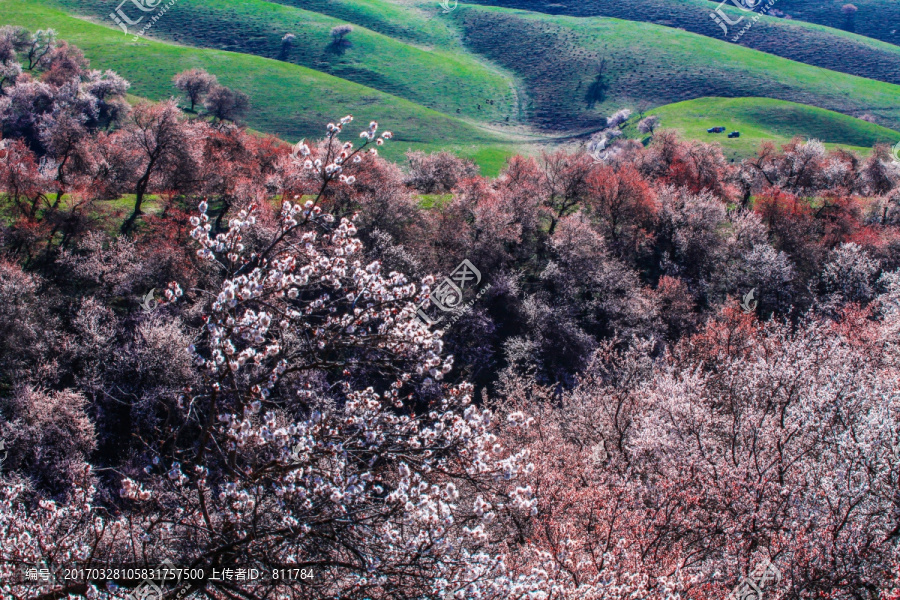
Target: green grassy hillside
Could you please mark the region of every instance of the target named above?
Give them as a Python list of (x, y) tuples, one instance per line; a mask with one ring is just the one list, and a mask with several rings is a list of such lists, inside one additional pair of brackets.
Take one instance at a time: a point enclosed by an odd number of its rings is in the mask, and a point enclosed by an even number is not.
[(846, 2), (824, 2), (820, 0), (779, 0), (778, 7), (792, 18), (852, 32), (900, 46), (900, 4), (894, 0), (855, 0), (851, 3), (858, 8), (857, 12), (851, 16), (844, 14), (841, 9)]
[[(280, 5), (258, 0), (182, 0), (155, 24), (151, 34), (173, 41), (235, 49), (238, 53), (129, 37), (102, 23), (103, 7), (89, 9), (87, 0), (0, 0), (0, 23), (56, 28), (62, 37), (83, 48), (95, 68), (112, 68), (133, 82), (132, 93), (157, 101), (175, 94), (170, 77), (185, 68), (202, 67), (217, 75), (222, 83), (250, 94), (252, 105), (247, 125), (290, 141), (322, 135), (323, 123), (350, 112), (362, 123), (375, 118), (398, 135), (384, 150), (387, 157), (398, 160), (407, 149), (448, 149), (477, 160), (484, 174), (496, 175), (507, 155), (523, 147), (509, 136), (481, 128), (481, 124), (510, 122), (534, 125), (545, 134), (518, 136), (535, 149), (552, 138), (584, 134), (605, 125), (605, 116), (622, 107), (637, 108), (642, 101), (662, 118), (662, 127), (676, 129), (686, 138), (720, 142), (729, 158), (741, 158), (753, 154), (764, 139), (782, 143), (799, 134), (864, 152), (875, 143), (895, 143), (900, 134), (846, 115), (873, 114), (881, 124), (900, 130), (900, 86), (833, 72), (665, 26), (600, 17), (578, 18), (468, 5), (444, 15), (436, 4), (425, 6), (414, 0), (397, 5), (384, 0), (279, 0)], [(350, 47), (329, 50), (329, 31), (336, 23), (353, 22)], [(251, 55), (278, 56), (283, 34), (291, 32), (298, 38), (283, 61)], [(740, 139), (711, 136), (704, 131), (715, 124), (742, 131)], [(66, 10), (86, 14), (100, 25), (48, 6), (61, 1)]]
[(94, 68), (113, 69), (131, 81), (133, 94), (155, 100), (164, 99), (176, 94), (170, 80), (175, 73), (195, 66), (216, 74), (222, 84), (244, 91), (250, 96), (252, 106), (246, 120), (251, 127), (293, 142), (304, 137), (321, 138), (326, 123), (345, 114), (353, 114), (363, 125), (374, 118), (396, 134), (395, 139), (384, 147), (384, 153), (390, 158), (399, 158), (409, 148), (430, 150), (444, 148), (464, 154), (490, 157), (485, 166), (495, 170), (498, 156), (512, 151), (505, 138), (481, 130), (470, 124), (397, 97), (300, 66), (254, 56), (174, 45), (144, 39), (134, 43), (119, 30), (104, 27), (72, 17), (63, 12), (20, 0), (0, 0), (0, 24), (16, 24), (32, 29), (52, 27), (65, 39), (82, 48)]
[[(502, 122), (517, 115), (515, 95), (511, 79), (459, 49), (423, 48), (356, 25), (344, 44), (334, 44), (330, 34), (331, 29), (348, 21), (321, 14), (261, 0), (179, 0), (177, 4), (155, 23), (151, 32), (152, 37), (197, 46), (250, 54), (288, 61), (392, 94), (447, 114), (464, 116), (484, 121)], [(108, 17), (109, 7), (94, 0), (37, 0), (39, 4), (64, 8), (76, 14), (88, 16), (107, 26), (113, 26)], [(282, 47), (281, 38), (288, 33), (295, 34), (296, 40), (286, 52)], [(132, 8), (133, 19), (141, 13)]]
[(427, 47), (437, 47), (445, 49), (462, 49), (457, 32), (450, 22), (441, 15), (442, 11), (437, 1), (433, 2), (426, 0), (402, 0), (398, 1), (386, 0), (272, 0), (279, 3), (325, 14), (373, 30), (397, 39)]
[[(876, 143), (894, 144), (900, 141), (900, 133), (877, 125), (834, 112), (799, 104), (763, 98), (702, 98), (655, 108), (647, 113), (660, 116), (660, 128), (677, 130), (681, 137), (720, 144), (726, 157), (738, 160), (754, 155), (762, 142), (767, 141), (783, 144), (795, 136), (818, 139), (830, 147), (838, 146), (866, 155)], [(636, 130), (637, 118), (632, 118), (624, 132), (629, 137), (646, 138)], [(725, 134), (708, 134), (706, 129), (722, 125), (728, 129)], [(726, 133), (735, 130), (741, 132), (741, 137), (728, 139)]]
[[(597, 17), (573, 18), (502, 9), (463, 6), (444, 15), (437, 4), (421, 4), (420, 0), (398, 3), (382, 0), (279, 0), (280, 4), (257, 0), (182, 0), (153, 27), (152, 34), (184, 43), (213, 46), (267, 56), (279, 56), (283, 33), (292, 32), (299, 38), (283, 58), (355, 82), (364, 84), (454, 116), (458, 115), (486, 123), (537, 125), (544, 130), (581, 131), (599, 127), (608, 112), (641, 99), (658, 106), (700, 97), (768, 97), (814, 105), (855, 116), (871, 113), (883, 126), (900, 127), (900, 88), (815, 68), (669, 27)], [(329, 31), (335, 24), (353, 22), (352, 45), (341, 49), (330, 48)], [(41, 3), (62, 2), (69, 9), (102, 18), (103, 9), (90, 0), (37, 0)], [(668, 7), (676, 0), (637, 0)], [(879, 42), (865, 41), (889, 48), (900, 58), (900, 49)], [(702, 0), (685, 0), (675, 3), (689, 8)], [(518, 95), (512, 88), (513, 76), (518, 77)], [(492, 64), (512, 74), (508, 77)], [(762, 20), (750, 33), (759, 31)]]
[[(819, 67), (887, 82), (900, 83), (900, 48), (895, 46), (843, 31), (800, 21), (763, 16), (738, 40), (740, 45)], [(476, 4), (514, 8), (551, 14), (582, 17), (605, 16), (678, 28), (720, 40), (731, 40), (750, 19), (747, 13), (739, 10), (729, 2), (723, 9), (732, 20), (744, 17), (743, 22), (731, 27), (727, 36), (710, 16), (719, 3), (702, 0), (581, 0), (575, 2), (560, 2), (556, 0), (471, 0)], [(899, 4), (894, 0), (870, 0), (874, 4), (888, 4), (895, 7), (884, 16), (896, 15), (892, 20), (886, 20), (887, 30), (900, 29), (900, 23), (896, 16)], [(839, 11), (844, 2), (808, 0), (808, 4), (817, 3), (824, 7), (836, 6)], [(773, 7), (785, 10), (790, 0), (779, 0)]]
[(882, 125), (900, 129), (900, 86), (829, 71), (679, 30), (651, 24), (605, 18), (576, 18), (502, 9), (462, 6), (451, 14), (459, 23), (468, 46), (521, 76), (530, 97), (526, 107), (533, 122), (541, 127), (566, 130), (589, 129), (601, 126), (607, 114), (624, 106), (635, 106), (641, 99), (658, 106), (701, 97), (767, 97), (812, 105), (854, 116), (872, 113)]

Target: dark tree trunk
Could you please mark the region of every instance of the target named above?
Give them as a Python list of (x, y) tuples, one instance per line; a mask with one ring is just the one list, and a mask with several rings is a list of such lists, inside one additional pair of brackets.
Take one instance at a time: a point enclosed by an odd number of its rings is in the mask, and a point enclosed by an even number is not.
[(134, 208), (132, 214), (126, 219), (121, 228), (121, 234), (127, 234), (131, 232), (138, 216), (142, 215), (141, 208), (142, 204), (149, 182), (155, 160), (151, 160), (144, 174), (137, 183), (136, 188), (136, 195)]

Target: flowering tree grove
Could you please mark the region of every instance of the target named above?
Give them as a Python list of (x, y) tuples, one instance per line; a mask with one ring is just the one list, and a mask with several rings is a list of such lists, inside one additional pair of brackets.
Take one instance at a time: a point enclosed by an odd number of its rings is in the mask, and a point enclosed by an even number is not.
[[(330, 123), (323, 139), (290, 144), (246, 131), (232, 120), (249, 105), (205, 72), (184, 72), (174, 81), (193, 106), (124, 102), (129, 83), (111, 71), (92, 71), (82, 52), (48, 32), (0, 27), (0, 578), (0, 595), (18, 600), (142, 598), (158, 587), (166, 600), (358, 599), (611, 600), (721, 600), (764, 564), (779, 572), (763, 594), (782, 599), (895, 600), (900, 596), (900, 396), (900, 168), (883, 145), (866, 158), (810, 140), (762, 146), (755, 156), (732, 165), (717, 145), (683, 140), (640, 114), (646, 146), (617, 129), (631, 117), (625, 109), (585, 148), (511, 157), (497, 178), (479, 176), (477, 165), (448, 153), (409, 152), (404, 166), (385, 161), (377, 151), (393, 137), (372, 121), (355, 144), (342, 139), (353, 118)], [(465, 307), (428, 326), (416, 316), (464, 259), (481, 272), (478, 293), (466, 288)], [(179, 581), (159, 575), (163, 566), (189, 570)], [(209, 116), (192, 112), (205, 98)]]
[[(441, 339), (415, 319), (413, 301), (422, 290), (398, 273), (383, 274), (378, 262), (363, 264), (354, 225), (344, 218), (339, 224), (311, 200), (302, 205), (285, 202), (271, 239), (251, 253), (244, 239), (257, 223), (252, 203), (229, 221), (227, 231), (211, 238), (206, 202), (201, 202), (191, 236), (200, 242), (199, 256), (224, 274), (218, 292), (212, 292), (202, 329), (188, 351), (199, 372), (198, 383), (155, 408), (167, 414), (158, 440), (142, 440), (145, 468), (122, 478), (122, 518), (103, 520), (104, 511), (91, 504), (93, 488), (78, 488), (78, 505), (60, 507), (50, 503), (30, 512), (21, 506), (22, 484), (7, 488), (4, 540), (23, 539), (29, 543), (4, 545), (4, 558), (10, 569), (32, 563), (62, 530), (73, 537), (71, 549), (51, 560), (50, 567), (105, 564), (155, 565), (164, 562), (210, 568), (257, 567), (266, 571), (302, 566), (316, 569), (314, 582), (269, 580), (244, 588), (249, 597), (369, 597), (386, 593), (466, 595), (477, 589), (500, 597), (510, 590), (502, 585), (502, 561), (482, 551), (489, 539), (478, 502), (467, 502), (461, 490), (493, 489), (498, 481), (513, 478), (522, 468), (522, 454), (511, 455), (493, 442), (490, 413), (471, 404), (471, 385), (437, 387), (453, 358), (441, 358)], [(297, 155), (325, 188), (332, 180), (353, 181), (344, 171), (361, 154), (347, 143), (337, 156), (316, 157), (305, 144), (298, 145)], [(351, 382), (371, 372), (385, 387), (356, 389)], [(230, 598), (229, 584), (205, 583), (204, 594)], [(178, 303), (185, 294), (176, 282), (165, 291), (168, 303)], [(60, 592), (93, 595), (106, 592), (76, 584)], [(512, 495), (520, 510), (528, 510), (530, 500)], [(328, 130), (332, 141), (349, 118)], [(365, 133), (367, 143), (375, 140), (375, 123)], [(7, 586), (19, 598), (28, 588)]]

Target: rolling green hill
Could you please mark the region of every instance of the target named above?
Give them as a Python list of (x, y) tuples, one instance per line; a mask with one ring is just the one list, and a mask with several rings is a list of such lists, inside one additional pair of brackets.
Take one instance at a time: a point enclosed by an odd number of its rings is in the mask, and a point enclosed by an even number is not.
[(324, 14), (344, 21), (362, 26), (400, 40), (426, 47), (461, 50), (462, 46), (458, 38), (458, 33), (449, 21), (442, 17), (439, 3), (422, 0), (407, 1), (377, 0), (272, 0), (278, 3)]
[[(604, 126), (606, 116), (619, 108), (643, 106), (662, 118), (662, 127), (678, 130), (685, 138), (720, 142), (729, 158), (752, 155), (764, 139), (782, 143), (799, 134), (864, 152), (875, 143), (895, 143), (900, 134), (846, 115), (873, 114), (881, 124), (900, 130), (900, 86), (837, 73), (663, 25), (599, 17), (573, 17), (469, 5), (443, 15), (438, 4), (381, 0), (227, 0), (180, 0), (150, 31), (164, 41), (126, 37), (102, 14), (110, 8), (84, 0), (0, 0), (0, 23), (20, 24), (31, 29), (50, 27), (85, 51), (94, 68), (112, 68), (133, 82), (132, 93), (158, 101), (175, 94), (170, 77), (185, 68), (201, 67), (217, 75), (222, 83), (250, 94), (252, 106), (247, 125), (290, 141), (322, 135), (324, 123), (350, 112), (361, 122), (376, 118), (397, 137), (383, 149), (388, 158), (397, 159), (408, 149), (448, 149), (476, 160), (486, 175), (496, 174), (507, 156), (529, 141), (532, 151), (547, 142), (579, 136)], [(354, 23), (351, 46), (329, 48), (331, 27), (344, 22)], [(537, 126), (516, 136), (482, 128), (493, 123)], [(730, 139), (705, 133), (714, 124), (742, 131), (742, 138)], [(287, 32), (298, 37), (287, 53), (282, 53), (281, 38)]]
[[(345, 44), (334, 44), (330, 34), (331, 28), (347, 22), (330, 16), (261, 0), (178, 0), (177, 4), (153, 25), (151, 34), (154, 38), (283, 60), (304, 66), (395, 95), (447, 114), (456, 114), (480, 120), (501, 122), (517, 116), (516, 96), (512, 79), (460, 49), (423, 48), (371, 30), (357, 24)], [(94, 0), (37, 0), (39, 4), (64, 8), (76, 14), (88, 16), (107, 26), (114, 25), (108, 17), (109, 7)], [(282, 37), (289, 32), (297, 37), (289, 49), (282, 49)], [(132, 18), (137, 18), (141, 12), (131, 7)], [(130, 4), (123, 7), (127, 15)]]
[(575, 18), (504, 9), (462, 6), (451, 14), (459, 22), (467, 46), (519, 75), (530, 97), (526, 107), (530, 120), (540, 127), (561, 130), (584, 130), (603, 126), (605, 116), (624, 106), (635, 106), (641, 99), (658, 106), (701, 97), (767, 97), (812, 105), (854, 116), (870, 113), (884, 126), (900, 129), (900, 86), (829, 71), (669, 27), (607, 18)]
[[(700, 97), (769, 97), (814, 105), (856, 116), (870, 112), (883, 126), (900, 127), (900, 88), (812, 68), (717, 40), (712, 40), (669, 27), (603, 18), (570, 18), (511, 10), (462, 6), (445, 16), (437, 4), (395, 3), (385, 0), (279, 0), (283, 5), (257, 0), (182, 0), (154, 25), (153, 35), (195, 45), (207, 45), (267, 56), (278, 56), (285, 31), (299, 36), (284, 58), (333, 75), (385, 91), (442, 112), (500, 124), (523, 122), (548, 130), (581, 131), (601, 126), (607, 113), (641, 98), (658, 106)], [(329, 51), (329, 28), (345, 21), (348, 16), (356, 28), (350, 36), (353, 46), (339, 51)], [(91, 0), (37, 0), (42, 3), (62, 2), (67, 8), (102, 18), (103, 9)], [(521, 110), (517, 108), (511, 80), (485, 59), (519, 77)], [(900, 59), (900, 48), (880, 44), (893, 50)], [(703, 0), (685, 0), (688, 8)], [(408, 41), (387, 36), (390, 31)], [(327, 10), (327, 15), (305, 9)]]
[[(720, 144), (726, 157), (738, 160), (754, 155), (762, 142), (767, 141), (783, 144), (797, 136), (825, 141), (828, 147), (838, 146), (866, 155), (875, 144), (894, 144), (900, 141), (900, 133), (859, 119), (814, 107), (764, 98), (702, 98), (655, 108), (647, 113), (660, 116), (660, 128), (676, 130), (682, 137)], [(632, 118), (624, 132), (628, 137), (645, 138), (636, 129), (637, 118)], [(709, 134), (706, 129), (721, 125), (727, 128), (726, 134)], [(727, 132), (736, 130), (742, 134), (740, 138), (727, 138)]]
[(853, 0), (852, 4), (858, 8), (857, 12), (851, 16), (844, 14), (841, 9), (846, 2), (824, 2), (820, 0), (779, 0), (778, 7), (792, 18), (852, 32), (900, 46), (900, 3), (893, 0)]
[(83, 49), (93, 68), (114, 69), (131, 82), (133, 94), (153, 100), (165, 99), (176, 93), (171, 83), (172, 75), (189, 68), (203, 68), (216, 75), (222, 84), (244, 91), (250, 96), (252, 106), (246, 120), (251, 127), (293, 142), (303, 137), (321, 138), (326, 123), (347, 114), (354, 114), (359, 124), (378, 119), (384, 128), (395, 131), (395, 139), (384, 147), (385, 156), (398, 159), (408, 148), (432, 150), (444, 148), (481, 158), (490, 171), (495, 170), (502, 156), (512, 151), (507, 139), (466, 122), (423, 107), (407, 100), (306, 68), (280, 61), (222, 51), (192, 48), (143, 39), (133, 42), (119, 30), (100, 26), (68, 15), (64, 12), (20, 0), (0, 0), (0, 23), (20, 25), (32, 29), (52, 27), (58, 31), (60, 36)]
[[(900, 83), (900, 47), (836, 29), (801, 21), (762, 16), (749, 31), (738, 40), (740, 45), (793, 60), (832, 70), (887, 82)], [(705, 0), (581, 0), (570, 2), (555, 0), (471, 0), (476, 4), (513, 8), (550, 14), (582, 17), (603, 16), (662, 25), (710, 37), (719, 40), (731, 40), (750, 19), (748, 13), (739, 10), (729, 2), (723, 9), (733, 21), (743, 16), (743, 22), (731, 27), (727, 36), (710, 16), (719, 3)], [(895, 15), (888, 29), (900, 29), (900, 23), (897, 19), (898, 3), (894, 0), (869, 0), (874, 4), (889, 4), (895, 7), (884, 16)], [(838, 10), (845, 3), (832, 0), (807, 0), (804, 4), (819, 3), (822, 7), (837, 6)], [(785, 10), (784, 6), (792, 3), (788, 0), (778, 0), (773, 8)]]

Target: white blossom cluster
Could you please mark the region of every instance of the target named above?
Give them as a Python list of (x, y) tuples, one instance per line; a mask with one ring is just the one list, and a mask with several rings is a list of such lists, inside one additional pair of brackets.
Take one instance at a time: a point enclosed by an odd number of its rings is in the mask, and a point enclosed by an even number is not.
[[(5, 598), (22, 597), (34, 597), (65, 584), (62, 568), (85, 562), (96, 549), (96, 540), (103, 536), (120, 536), (128, 527), (126, 519), (102, 516), (94, 503), (95, 487), (74, 487), (66, 504), (44, 499), (32, 506), (28, 500), (25, 484), (17, 482), (0, 486), (0, 551), (0, 596)], [(117, 596), (89, 584), (81, 597), (90, 599), (125, 597), (124, 593)], [(24, 577), (26, 568), (48, 568), (50, 580), (29, 581)]]
[[(344, 183), (353, 185), (356, 176), (344, 174), (344, 168), (347, 163), (358, 164), (362, 159), (360, 152), (371, 143), (380, 146), (393, 137), (392, 132), (383, 132), (379, 138), (376, 134), (378, 126), (377, 122), (372, 121), (367, 129), (360, 133), (360, 138), (365, 140), (362, 146), (355, 150), (352, 142), (346, 142), (340, 147), (340, 151), (335, 157), (329, 152), (325, 158), (318, 158), (313, 156), (310, 147), (302, 140), (293, 147), (291, 157), (294, 163), (307, 170), (316, 172), (325, 184), (332, 180), (337, 179)], [(342, 118), (337, 124), (328, 123), (326, 133), (326, 141), (330, 144), (343, 130), (344, 126), (353, 121), (352, 114)], [(374, 156), (378, 151), (374, 148), (370, 148), (367, 153)]]
[(199, 257), (209, 260), (216, 260), (216, 254), (225, 255), (230, 263), (235, 263), (243, 252), (244, 248), (241, 232), (256, 222), (256, 218), (253, 214), (253, 205), (247, 210), (241, 210), (237, 217), (229, 220), (227, 232), (217, 234), (215, 238), (210, 237), (211, 225), (207, 214), (208, 204), (205, 200), (198, 205), (199, 216), (191, 217), (190, 222), (194, 228), (191, 232), (191, 237), (199, 242), (203, 247), (196, 252)]
[[(224, 265), (238, 265), (236, 275), (223, 281), (207, 321), (209, 356), (201, 357), (195, 345), (189, 348), (197, 363), (213, 374), (236, 370), (248, 363), (259, 365), (281, 354), (279, 335), (289, 330), (309, 336), (315, 348), (324, 349), (338, 337), (344, 347), (373, 342), (383, 352), (425, 354), (425, 362), (416, 372), (428, 371), (437, 379), (451, 369), (452, 357), (442, 360), (438, 354), (442, 346), (438, 337), (413, 318), (417, 286), (394, 271), (384, 278), (379, 261), (367, 264), (355, 258), (362, 249), (353, 223), (345, 219), (327, 235), (312, 231), (296, 236), (296, 243), (272, 253), (270, 257), (246, 257), (239, 232), (255, 224), (251, 208), (230, 221), (230, 229), (213, 239), (208, 234), (207, 204), (201, 201), (192, 236), (203, 245), (202, 256)], [(319, 211), (308, 201), (304, 207), (286, 202), (282, 210), (283, 237), (296, 230), (298, 216), (315, 217)], [(254, 392), (255, 397), (265, 398), (287, 366), (282, 362)], [(245, 273), (240, 269), (254, 261), (259, 265)], [(227, 260), (218, 260), (223, 252)], [(180, 288), (171, 293), (180, 296)]]
[(119, 491), (121, 496), (130, 500), (139, 501), (144, 501), (149, 500), (151, 496), (151, 492), (143, 489), (141, 485), (130, 478), (126, 477), (122, 481), (122, 489)]

